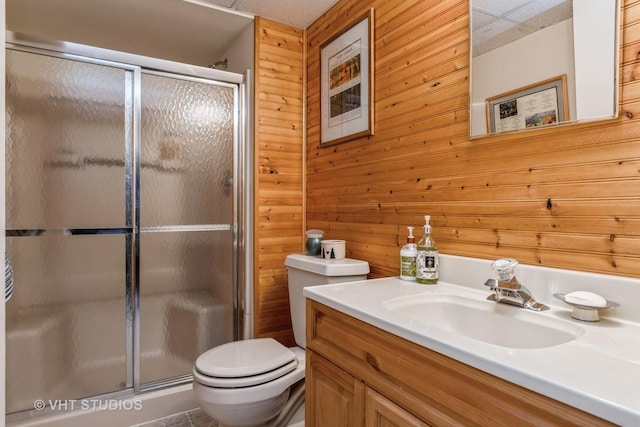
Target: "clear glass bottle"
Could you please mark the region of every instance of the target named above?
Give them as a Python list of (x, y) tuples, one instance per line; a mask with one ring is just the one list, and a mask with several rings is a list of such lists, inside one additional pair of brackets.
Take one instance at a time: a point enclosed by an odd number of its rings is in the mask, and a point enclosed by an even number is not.
[(430, 219), (430, 215), (425, 215), (425, 224), (423, 228), (423, 236), (417, 245), (416, 268), (416, 282), (422, 284), (437, 284), (439, 277), (439, 251), (435, 241), (431, 236), (431, 227), (429, 223)]
[(400, 278), (403, 280), (416, 281), (416, 265), (417, 247), (413, 233), (414, 227), (407, 227), (408, 231), (407, 243), (401, 248), (400, 255)]

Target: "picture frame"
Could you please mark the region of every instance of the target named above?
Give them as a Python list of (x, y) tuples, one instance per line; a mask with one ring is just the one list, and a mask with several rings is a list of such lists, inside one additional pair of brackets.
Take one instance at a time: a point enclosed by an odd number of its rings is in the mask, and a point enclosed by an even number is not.
[(374, 12), (372, 7), (368, 12), (355, 21), (353, 25), (349, 26), (320, 46), (320, 114), (321, 118), (320, 145), (327, 146), (374, 134), (373, 95), (373, 24)]
[(486, 99), (487, 130), (492, 134), (559, 124), (569, 119), (569, 107), (567, 91), (567, 78), (564, 74)]

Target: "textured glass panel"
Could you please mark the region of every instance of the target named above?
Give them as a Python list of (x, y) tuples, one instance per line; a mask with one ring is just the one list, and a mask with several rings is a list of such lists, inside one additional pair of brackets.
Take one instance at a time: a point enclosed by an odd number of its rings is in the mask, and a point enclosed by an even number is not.
[(140, 325), (141, 347), (141, 382), (144, 383), (190, 373), (197, 357), (210, 348), (233, 339), (234, 291), (232, 272), (233, 246), (231, 232), (178, 232), (142, 233), (140, 237), (140, 258), (141, 320)]
[(200, 224), (227, 224), (232, 222), (232, 194), (230, 180), (233, 168), (234, 92), (232, 88), (192, 81), (182, 80), (160, 76), (142, 74), (142, 99), (141, 196), (141, 226), (152, 226)]
[(125, 348), (125, 235), (97, 235), (93, 236), (53, 236), (7, 237), (7, 252), (13, 266), (14, 280), (13, 296), (6, 304), (6, 353), (7, 413), (32, 409), (36, 400), (76, 399), (124, 389), (126, 379)]
[(115, 68), (7, 49), (6, 66), (6, 136), (7, 229), (123, 227), (125, 218), (125, 175), (124, 171), (125, 139), (125, 70)]

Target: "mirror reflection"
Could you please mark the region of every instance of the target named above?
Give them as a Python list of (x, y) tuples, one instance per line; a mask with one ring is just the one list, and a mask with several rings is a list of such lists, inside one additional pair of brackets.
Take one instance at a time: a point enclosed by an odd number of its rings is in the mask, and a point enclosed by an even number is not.
[(507, 1), (485, 0), (470, 0), (471, 40), (470, 136), (475, 137), (490, 134), (526, 130), (563, 123), (607, 119), (617, 116), (618, 36), (618, 0), (513, 0)]

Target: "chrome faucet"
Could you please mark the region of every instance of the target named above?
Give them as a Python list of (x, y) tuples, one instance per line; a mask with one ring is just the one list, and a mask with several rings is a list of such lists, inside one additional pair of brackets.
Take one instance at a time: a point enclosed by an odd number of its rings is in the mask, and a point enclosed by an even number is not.
[(493, 270), (497, 273), (499, 279), (489, 279), (484, 283), (495, 292), (487, 297), (488, 300), (509, 304), (537, 311), (541, 311), (549, 309), (549, 307), (536, 301), (529, 290), (519, 282), (515, 276), (515, 268), (518, 264), (518, 260), (503, 258), (495, 261), (492, 265)]

